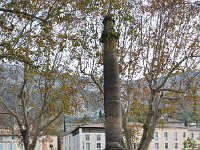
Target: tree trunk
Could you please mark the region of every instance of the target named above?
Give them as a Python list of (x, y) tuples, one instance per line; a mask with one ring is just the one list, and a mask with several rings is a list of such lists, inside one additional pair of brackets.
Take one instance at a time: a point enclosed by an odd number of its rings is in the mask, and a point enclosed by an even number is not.
[[(123, 118), (122, 126), (123, 124), (124, 135), (126, 140), (127, 148), (129, 150), (133, 150), (133, 145), (132, 138), (133, 140), (132, 134), (133, 134), (131, 130), (130, 131), (127, 125), (127, 122), (128, 124), (126, 117), (124, 120)], [(123, 117), (125, 117), (124, 115)]]
[(22, 130), (20, 131), (22, 136), (24, 147), (25, 150), (29, 150), (29, 132), (25, 129), (26, 130)]
[(121, 110), (120, 97), (120, 88), (119, 75), (119, 71), (117, 59), (116, 46), (116, 42), (119, 37), (119, 35), (115, 32), (114, 27), (114, 20), (111, 15), (107, 15), (103, 20), (104, 28), (101, 39), (101, 41), (104, 45), (104, 53), (103, 57), (104, 61), (104, 98), (105, 120), (105, 128), (106, 142), (106, 146), (105, 150), (123, 150), (123, 143), (122, 124)]
[(36, 135), (34, 138), (33, 136), (32, 142), (29, 147), (29, 150), (35, 150), (36, 145), (37, 143), (38, 137)]
[(128, 128), (128, 118), (130, 110), (131, 104), (131, 93), (129, 85), (128, 87), (128, 82), (127, 85), (127, 97), (128, 97), (127, 99), (128, 103), (126, 108), (122, 114), (123, 114), (122, 125), (124, 132), (125, 139), (126, 141), (126, 145), (128, 150), (133, 150), (133, 135), (132, 131)]
[(61, 145), (62, 147), (61, 142), (62, 137), (59, 133), (58, 137), (58, 141), (57, 139), (58, 143), (58, 150), (61, 150)]
[(143, 127), (143, 133), (139, 146), (137, 150), (148, 150), (149, 146), (151, 142), (154, 137), (154, 134), (155, 130), (160, 114), (159, 115), (159, 110), (157, 108), (154, 110), (153, 111), (153, 107), (152, 103), (150, 107), (149, 105), (149, 110), (146, 121)]
[[(21, 133), (23, 141), (24, 146), (24, 150), (35, 150), (36, 145), (37, 141), (37, 136), (33, 137), (30, 141), (30, 138), (29, 133), (30, 135), (29, 129), (25, 129), (27, 130), (22, 130)], [(31, 140), (31, 144), (30, 142)]]

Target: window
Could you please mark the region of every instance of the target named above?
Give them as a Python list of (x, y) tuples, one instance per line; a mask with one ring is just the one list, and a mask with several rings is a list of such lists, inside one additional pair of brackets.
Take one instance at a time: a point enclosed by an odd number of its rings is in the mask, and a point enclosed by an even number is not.
[(155, 149), (159, 149), (159, 143), (155, 143)]
[(157, 142), (158, 140), (158, 132), (155, 132), (154, 134), (154, 138)]
[(100, 141), (101, 139), (101, 135), (99, 134), (97, 134), (97, 141)]
[(178, 149), (178, 143), (175, 143), (175, 149)]
[(71, 146), (71, 140), (69, 135), (69, 150), (71, 149), (70, 144)]
[(85, 135), (85, 140), (88, 141), (90, 140), (90, 135), (88, 134)]
[(183, 138), (186, 138), (186, 132), (183, 132)]
[(168, 138), (168, 133), (166, 132), (164, 132), (164, 140), (166, 140), (167, 142)]
[(178, 140), (178, 136), (177, 132), (174, 132), (174, 141), (177, 141)]
[(3, 150), (3, 144), (0, 144), (0, 150)]
[(67, 143), (67, 137), (64, 138), (65, 143)]
[(15, 150), (16, 149), (16, 145), (14, 144), (8, 144), (8, 150)]
[(101, 150), (101, 143), (97, 143), (97, 150)]
[(86, 150), (90, 150), (90, 143), (86, 143)]
[(165, 149), (168, 149), (169, 146), (168, 143), (165, 143)]
[(192, 131), (190, 134), (190, 138), (193, 139), (194, 139), (194, 133)]
[(136, 149), (137, 147), (136, 143), (133, 143), (133, 149)]

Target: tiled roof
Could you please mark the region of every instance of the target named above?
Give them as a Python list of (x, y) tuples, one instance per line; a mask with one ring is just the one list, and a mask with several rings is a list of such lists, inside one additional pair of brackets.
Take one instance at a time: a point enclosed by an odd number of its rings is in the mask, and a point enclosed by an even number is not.
[(80, 128), (104, 128), (104, 124), (88, 124), (86, 125), (82, 125), (78, 127)]
[(173, 123), (185, 123), (183, 121), (172, 119), (171, 120), (170, 118), (166, 120), (166, 122)]
[(67, 131), (64, 133), (63, 132), (63, 136), (71, 133), (79, 128), (99, 128), (104, 129), (104, 124), (88, 124), (84, 125), (79, 125), (72, 127)]
[(13, 133), (14, 132), (8, 129), (0, 129), (0, 135), (16, 135)]
[(142, 123), (136, 122), (128, 122), (127, 126), (128, 125), (129, 126), (142, 127), (144, 125)]
[(190, 131), (200, 131), (200, 130), (199, 126), (198, 128), (194, 127), (191, 127), (187, 129)]

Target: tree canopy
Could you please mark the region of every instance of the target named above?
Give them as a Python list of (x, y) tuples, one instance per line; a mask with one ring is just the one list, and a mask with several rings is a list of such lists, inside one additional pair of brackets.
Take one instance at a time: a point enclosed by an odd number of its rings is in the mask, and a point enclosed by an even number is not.
[[(72, 99), (79, 96), (73, 96), (74, 92), (73, 88), (76, 84), (75, 92), (79, 88), (84, 89), (84, 85), (88, 84), (92, 86), (96, 86), (98, 93), (104, 94), (103, 85), (103, 47), (101, 43), (101, 32), (103, 29), (102, 21), (104, 16), (108, 14), (113, 14), (115, 21), (115, 30), (120, 33), (116, 51), (118, 56), (118, 61), (121, 85), (121, 100), (123, 108), (123, 116), (127, 118), (130, 114), (139, 113), (135, 112), (128, 113), (135, 107), (143, 107), (147, 113), (146, 128), (153, 123), (152, 130), (154, 128), (159, 118), (158, 114), (160, 110), (166, 110), (169, 103), (173, 105), (171, 101), (180, 98), (184, 98), (185, 89), (178, 85), (173, 79), (178, 75), (199, 69), (199, 58), (200, 54), (199, 47), (199, 3), (194, 1), (174, 0), (139, 1), (117, 0), (79, 0), (75, 1), (71, 0), (9, 0), (0, 2), (0, 60), (2, 64), (11, 64), (23, 67), (22, 81), (20, 85), (12, 85), (14, 94), (21, 93), (21, 98), (24, 98), (22, 93), (29, 94), (25, 91), (28, 90), (32, 97), (40, 93), (40, 98), (50, 96), (54, 101), (48, 105), (50, 109), (62, 101), (68, 109), (71, 106), (79, 108), (77, 104)], [(90, 80), (85, 80), (82, 86), (76, 83), (82, 83), (76, 80), (81, 76), (87, 76)], [(148, 122), (148, 116), (154, 111), (155, 116), (149, 116), (154, 118), (154, 122)], [(55, 86), (56, 80), (59, 80), (59, 88)], [(103, 96), (99, 94), (99, 101), (103, 100)], [(55, 111), (49, 111), (50, 115), (55, 114), (56, 108)], [(194, 105), (197, 105), (196, 98), (194, 98)], [(34, 87), (38, 87), (39, 90), (34, 91)], [(137, 102), (143, 100), (143, 105)], [(143, 140), (143, 145), (149, 146)], [(197, 109), (193, 112), (197, 115)], [(125, 123), (125, 128), (127, 119), (124, 119)], [(63, 101), (68, 98), (70, 101)], [(147, 148), (141, 146), (143, 150)], [(28, 106), (28, 108), (37, 106)]]

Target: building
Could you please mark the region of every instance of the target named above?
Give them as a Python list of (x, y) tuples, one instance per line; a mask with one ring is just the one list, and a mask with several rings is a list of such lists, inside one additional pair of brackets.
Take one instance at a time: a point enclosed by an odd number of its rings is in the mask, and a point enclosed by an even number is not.
[(38, 150), (57, 150), (58, 148), (58, 138), (59, 137), (55, 136), (45, 135), (47, 136), (43, 136), (39, 137), (39, 140), (38, 141), (35, 149)]
[[(188, 138), (196, 141), (198, 145), (199, 143), (200, 145), (200, 139), (199, 141), (200, 135), (200, 128), (192, 127), (186, 127), (184, 123), (184, 122), (176, 120), (170, 119), (168, 119), (164, 124), (160, 125), (155, 129), (154, 138), (151, 142), (150, 147), (149, 145), (149, 150), (182, 150), (182, 149), (186, 150), (187, 146), (183, 144)], [(142, 127), (139, 132), (139, 134), (137, 134), (137, 139), (140, 139), (142, 135)], [(139, 144), (139, 140), (134, 143), (135, 149), (136, 149)]]
[(18, 140), (18, 136), (9, 130), (7, 129), (0, 129), (0, 150), (21, 150), (20, 144), (19, 143), (20, 141)]
[[(163, 124), (159, 125), (156, 129), (154, 134), (154, 138), (151, 142), (150, 147), (149, 145), (149, 150), (183, 150), (181, 149), (187, 150), (187, 145), (182, 144), (188, 139), (195, 140), (197, 144), (200, 144), (200, 128), (192, 127), (186, 127), (183, 122), (171, 119), (169, 119)], [(67, 132), (63, 135), (63, 150), (103, 150), (105, 147), (105, 137), (104, 128), (103, 124), (91, 124), (87, 125), (79, 126)], [(138, 146), (142, 135), (142, 124), (138, 123), (129, 123), (129, 127), (130, 126), (136, 130), (136, 132), (135, 136), (133, 140), (133, 146), (136, 150)]]
[(75, 128), (70, 130), (63, 135), (63, 150), (103, 150), (105, 147), (105, 137), (104, 128), (103, 124), (88, 124), (90, 125), (85, 125), (79, 126)]
[[(23, 144), (19, 135), (14, 133), (14, 132), (8, 129), (0, 129), (0, 150), (24, 150), (23, 145)], [(40, 136), (42, 137), (38, 137), (38, 139), (35, 150), (57, 150), (57, 136)]]

